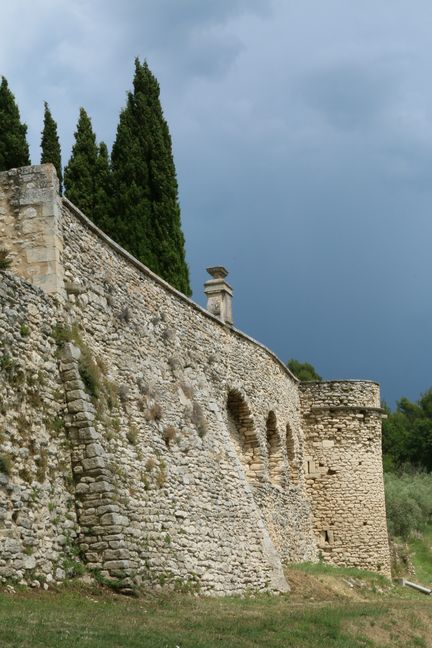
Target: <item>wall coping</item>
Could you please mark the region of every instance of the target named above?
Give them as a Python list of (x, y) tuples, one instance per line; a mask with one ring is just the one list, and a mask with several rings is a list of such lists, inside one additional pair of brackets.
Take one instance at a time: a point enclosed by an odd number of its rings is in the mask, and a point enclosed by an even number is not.
[(351, 379), (345, 380), (315, 381), (302, 382), (295, 376), (276, 354), (263, 344), (232, 325), (227, 324), (222, 321), (175, 288), (151, 270), (107, 235), (98, 227), (78, 208), (65, 196), (61, 197), (63, 205), (71, 211), (78, 219), (81, 223), (97, 235), (106, 244), (140, 271), (173, 295), (221, 327), (232, 332), (239, 337), (248, 341), (262, 349), (274, 359), (289, 378), (299, 385), (304, 385), (338, 383), (369, 383), (379, 385), (379, 383), (369, 380), (355, 380)]
[[(315, 385), (322, 385), (334, 383), (338, 384), (349, 383), (367, 383), (379, 386), (378, 382), (370, 380), (357, 380), (353, 379), (343, 380), (315, 381), (307, 381), (303, 382), (299, 380), (273, 351), (263, 344), (232, 325), (224, 322), (175, 288), (148, 268), (113, 240), (99, 228), (78, 208), (65, 196), (59, 197), (60, 205), (66, 208), (86, 227), (96, 234), (101, 240), (133, 266), (167, 291), (221, 327), (232, 332), (239, 337), (250, 342), (264, 351), (281, 367), (284, 372), (294, 383), (305, 388)], [(47, 166), (51, 167), (55, 175), (55, 168), (51, 163), (43, 165), (30, 165), (26, 167), (19, 167), (22, 171), (34, 169), (39, 166)], [(17, 169), (10, 169), (0, 173), (0, 176), (9, 176), (11, 171), (15, 171)]]
[(299, 380), (277, 356), (276, 354), (267, 347), (250, 336), (231, 325), (225, 323), (165, 281), (112, 239), (99, 228), (73, 204), (70, 200), (63, 196), (62, 199), (63, 205), (67, 207), (79, 221), (92, 231), (105, 243), (137, 269), (177, 298), (184, 302), (221, 327), (227, 330), (261, 348), (275, 360), (289, 377), (296, 383), (299, 384)]
[(301, 386), (307, 387), (316, 385), (339, 384), (352, 383), (359, 384), (363, 383), (368, 384), (372, 384), (380, 386), (380, 383), (376, 381), (367, 379), (336, 379), (334, 380), (324, 380), (304, 381), (300, 381)]

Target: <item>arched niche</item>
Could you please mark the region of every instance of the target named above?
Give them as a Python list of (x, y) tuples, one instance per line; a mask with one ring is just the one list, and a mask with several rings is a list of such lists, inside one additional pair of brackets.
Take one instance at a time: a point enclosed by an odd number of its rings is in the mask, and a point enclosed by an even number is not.
[(266, 425), (266, 435), (268, 458), (268, 473), (270, 481), (275, 485), (279, 485), (281, 483), (283, 475), (283, 458), (280, 437), (278, 433), (276, 416), (274, 412), (270, 411), (267, 418)]
[(297, 483), (299, 479), (298, 468), (298, 443), (297, 439), (293, 433), (291, 428), (288, 423), (286, 426), (286, 441), (288, 461), (288, 466), (289, 476), (291, 483)]
[(263, 473), (263, 460), (261, 450), (256, 433), (254, 424), (250, 410), (246, 402), (238, 390), (231, 390), (228, 395), (227, 403), (228, 423), (229, 429), (244, 468), (246, 476), (251, 483), (258, 482)]

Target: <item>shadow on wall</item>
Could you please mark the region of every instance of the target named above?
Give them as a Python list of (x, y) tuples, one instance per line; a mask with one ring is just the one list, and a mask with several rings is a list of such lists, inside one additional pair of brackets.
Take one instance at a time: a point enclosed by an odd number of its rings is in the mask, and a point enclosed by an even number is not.
[(264, 474), (264, 462), (253, 419), (249, 408), (242, 396), (238, 390), (231, 390), (228, 395), (227, 405), (228, 421), (228, 428), (244, 469), (247, 479), (252, 483), (258, 483)]
[(300, 477), (299, 473), (298, 462), (298, 441), (294, 435), (291, 428), (288, 423), (286, 426), (286, 440), (287, 446), (288, 464), (289, 476), (290, 482), (294, 484), (298, 483)]
[(277, 422), (275, 413), (270, 411), (267, 418), (266, 425), (266, 436), (268, 456), (268, 465), (269, 479), (273, 485), (281, 485), (284, 474), (284, 464), (280, 437), (277, 428)]
[[(249, 407), (241, 393), (237, 389), (229, 390), (227, 401), (228, 428), (236, 450), (248, 481), (252, 484), (262, 483), (266, 475), (265, 460), (255, 427), (254, 421)], [(282, 486), (285, 482), (296, 484), (299, 480), (298, 457), (298, 442), (289, 425), (286, 425), (286, 444), (288, 463), (288, 471), (286, 471), (283, 448), (280, 435), (278, 429), (276, 416), (274, 411), (269, 411), (266, 422), (266, 439), (268, 478), (273, 486)]]

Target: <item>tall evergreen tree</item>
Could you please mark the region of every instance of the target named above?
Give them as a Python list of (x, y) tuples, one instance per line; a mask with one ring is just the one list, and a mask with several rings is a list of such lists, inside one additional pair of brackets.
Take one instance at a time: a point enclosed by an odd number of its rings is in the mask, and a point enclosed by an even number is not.
[(51, 162), (56, 170), (60, 185), (60, 195), (62, 192), (62, 176), (61, 149), (57, 129), (57, 125), (53, 118), (48, 105), (47, 102), (44, 102), (44, 124), (42, 133), (41, 146), (42, 151), (41, 158), (41, 164)]
[(184, 237), (181, 228), (180, 209), (178, 199), (178, 188), (172, 152), (172, 146), (168, 126), (164, 118), (159, 97), (159, 84), (146, 63), (142, 64), (136, 58), (133, 91), (128, 93), (127, 104), (121, 114), (112, 153), (113, 197), (113, 214), (115, 218), (115, 235), (117, 240), (134, 255), (174, 286), (186, 294), (191, 294), (188, 267), (185, 260)]
[(96, 225), (109, 235), (115, 238), (115, 232), (112, 224), (110, 207), (111, 195), (111, 171), (109, 155), (107, 147), (105, 143), (101, 142), (98, 148), (98, 153), (95, 170), (94, 185), (94, 197), (95, 199), (92, 218)]
[(64, 185), (66, 197), (70, 200), (82, 211), (89, 217), (92, 218), (95, 204), (95, 176), (98, 157), (98, 149), (95, 134), (92, 127), (91, 121), (84, 108), (80, 108), (80, 113), (75, 136), (75, 142), (72, 149), (71, 157), (64, 171)]
[(8, 86), (7, 80), (2, 76), (0, 87), (0, 171), (4, 171), (12, 168), (29, 165), (30, 163), (29, 150), (26, 138), (27, 126), (21, 123), (19, 110), (14, 97)]

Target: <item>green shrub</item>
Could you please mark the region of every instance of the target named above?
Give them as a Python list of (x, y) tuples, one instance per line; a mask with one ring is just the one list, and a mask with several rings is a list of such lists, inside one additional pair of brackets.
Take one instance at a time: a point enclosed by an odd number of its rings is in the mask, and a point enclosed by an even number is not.
[(0, 359), (0, 369), (5, 371), (6, 372), (12, 372), (16, 367), (16, 363), (14, 359), (12, 358), (6, 353)]
[(197, 430), (199, 436), (202, 438), (204, 437), (208, 430), (208, 425), (204, 413), (203, 409), (200, 404), (194, 401), (193, 404), (193, 408), (191, 418), (192, 423), (194, 424)]
[(29, 336), (30, 332), (30, 330), (27, 324), (23, 323), (22, 323), (20, 327), (20, 333), (22, 337), (25, 337)]
[(139, 433), (139, 431), (136, 425), (131, 425), (128, 430), (126, 434), (127, 439), (130, 444), (135, 445), (137, 444)]
[(162, 435), (163, 438), (167, 447), (169, 447), (171, 443), (175, 441), (177, 437), (177, 429), (172, 426), (168, 426), (164, 428)]
[(36, 474), (36, 479), (41, 483), (45, 482), (47, 468), (48, 464), (48, 451), (45, 449), (40, 449), (39, 456), (35, 461), (37, 467)]
[(432, 520), (432, 474), (422, 473), (404, 473), (399, 475), (390, 473), (385, 475), (385, 490), (388, 528), (390, 536), (399, 537), (405, 540), (422, 531)]
[(27, 467), (25, 467), (19, 471), (19, 477), (24, 481), (29, 484), (32, 483), (32, 475), (30, 471)]
[(167, 466), (164, 460), (160, 460), (159, 464), (159, 468), (158, 472), (156, 476), (156, 483), (159, 488), (164, 488), (162, 487), (166, 484), (167, 478)]
[(12, 261), (9, 257), (9, 253), (6, 249), (2, 248), (0, 248), (0, 271), (4, 271), (8, 269), (11, 265)]
[(0, 472), (9, 476), (11, 474), (12, 466), (12, 459), (10, 455), (8, 454), (3, 454), (1, 455), (0, 456)]
[(56, 417), (52, 419), (47, 419), (45, 420), (45, 424), (48, 430), (52, 432), (54, 436), (58, 436), (65, 426), (65, 422), (63, 418), (56, 416), (58, 417)]
[(162, 410), (161, 406), (157, 403), (155, 403), (145, 411), (145, 417), (147, 421), (157, 421), (161, 419), (162, 417)]
[(62, 348), (66, 342), (72, 341), (73, 335), (72, 329), (68, 327), (64, 326), (60, 324), (56, 324), (52, 330), (51, 334), (56, 343), (59, 348)]
[(100, 370), (93, 358), (88, 348), (84, 344), (81, 347), (81, 353), (78, 367), (80, 376), (84, 384), (85, 389), (90, 396), (95, 399), (99, 396), (100, 386)]

